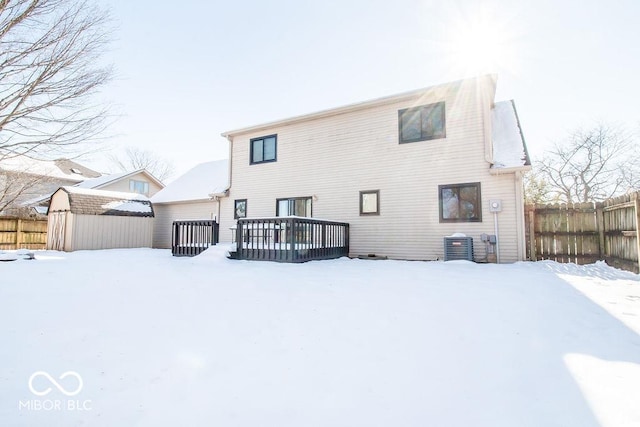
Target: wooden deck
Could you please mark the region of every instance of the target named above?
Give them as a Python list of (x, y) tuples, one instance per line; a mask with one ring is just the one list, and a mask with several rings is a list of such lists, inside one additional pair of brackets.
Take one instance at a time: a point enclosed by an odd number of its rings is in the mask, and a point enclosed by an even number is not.
[(213, 220), (191, 220), (189, 221), (174, 221), (172, 227), (172, 256), (194, 256), (199, 254), (210, 247), (218, 243), (219, 237), (219, 224)]
[(349, 224), (345, 223), (292, 216), (286, 217), (246, 219), (239, 219), (236, 230), (236, 251), (231, 254), (231, 258), (247, 260), (258, 260), (296, 263), (317, 260), (332, 259), (349, 255)]

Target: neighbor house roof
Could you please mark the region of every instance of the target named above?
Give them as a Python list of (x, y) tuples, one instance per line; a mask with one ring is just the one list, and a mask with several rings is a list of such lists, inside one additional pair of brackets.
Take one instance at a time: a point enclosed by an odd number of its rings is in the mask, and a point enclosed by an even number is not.
[(513, 100), (496, 102), (492, 110), (492, 132), (493, 154), (493, 162), (492, 169), (500, 169), (519, 168), (530, 166), (530, 160), (517, 113)]
[(68, 198), (71, 213), (85, 215), (100, 215), (123, 216), (146, 217), (153, 217), (154, 214), (151, 202), (146, 196), (131, 193), (79, 188), (71, 186), (65, 186), (56, 191), (52, 197), (52, 201), (59, 192), (65, 192)]
[(76, 185), (76, 186), (84, 188), (91, 188), (98, 189), (113, 183), (121, 180), (126, 179), (137, 174), (142, 173), (148, 177), (151, 181), (155, 183), (160, 187), (164, 187), (164, 184), (145, 169), (141, 169), (131, 172), (124, 172), (100, 176), (92, 179), (88, 179)]
[(87, 179), (101, 176), (100, 173), (88, 168), (68, 159), (46, 160), (40, 160), (34, 159), (24, 156), (18, 156), (0, 160), (0, 169), (18, 173), (23, 173), (42, 176), (74, 182), (80, 182)]
[[(148, 177), (150, 181), (155, 183), (162, 188), (165, 186), (161, 182), (145, 169), (141, 169), (133, 172), (125, 172), (100, 176), (93, 178), (87, 179), (81, 182), (74, 184), (74, 187), (90, 189), (98, 189), (135, 175), (139, 173), (142, 173)], [(35, 198), (27, 200), (22, 204), (28, 206), (42, 203), (51, 197), (51, 193), (45, 195), (41, 195)]]
[(186, 201), (192, 201), (209, 200), (214, 195), (219, 195), (224, 193), (228, 188), (229, 177), (228, 172), (229, 170), (228, 165), (229, 161), (226, 159), (202, 163), (196, 166), (172, 182), (163, 189), (154, 195), (150, 200), (154, 203), (166, 203)]

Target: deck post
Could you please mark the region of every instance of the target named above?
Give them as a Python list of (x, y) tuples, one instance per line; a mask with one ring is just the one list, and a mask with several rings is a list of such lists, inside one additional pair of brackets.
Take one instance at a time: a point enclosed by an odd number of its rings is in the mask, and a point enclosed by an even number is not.
[(294, 261), (295, 247), (296, 222), (295, 218), (290, 218), (288, 222), (288, 226), (290, 227), (289, 240), (288, 254), (287, 258), (292, 262)]

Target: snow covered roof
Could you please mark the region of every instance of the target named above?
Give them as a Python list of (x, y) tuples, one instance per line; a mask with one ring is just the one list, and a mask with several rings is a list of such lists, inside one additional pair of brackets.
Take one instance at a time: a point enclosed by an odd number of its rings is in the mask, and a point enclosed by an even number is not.
[(167, 203), (185, 201), (207, 200), (211, 199), (211, 195), (220, 194), (224, 193), (228, 188), (228, 183), (229, 179), (228, 172), (228, 159), (202, 163), (196, 166), (172, 182), (163, 189), (154, 195), (150, 200), (154, 203)]
[(51, 177), (52, 178), (61, 179), (71, 182), (80, 182), (87, 179), (101, 176), (100, 173), (85, 167), (69, 159), (43, 160), (34, 159), (24, 156), (18, 156), (0, 160), (0, 169), (8, 171)]
[(492, 169), (500, 169), (527, 166), (531, 164), (528, 154), (527, 149), (513, 100), (495, 102), (492, 112), (492, 121), (493, 161)]
[(142, 173), (148, 176), (150, 180), (154, 181), (159, 187), (164, 187), (164, 184), (156, 178), (148, 171), (145, 169), (141, 169), (131, 172), (124, 172), (106, 175), (86, 180), (80, 183), (76, 184), (77, 187), (98, 189), (112, 183), (140, 173)]
[(98, 188), (109, 183), (120, 179), (129, 174), (129, 172), (121, 172), (123, 173), (103, 175), (99, 177), (88, 179), (75, 185), (78, 187), (85, 188)]
[(80, 188), (71, 186), (66, 186), (59, 189), (52, 198), (52, 202), (58, 192), (63, 191), (68, 195), (70, 210), (74, 214), (91, 215), (135, 216), (138, 217), (153, 217), (154, 213), (150, 200), (145, 196), (137, 194), (123, 192), (119, 192)]

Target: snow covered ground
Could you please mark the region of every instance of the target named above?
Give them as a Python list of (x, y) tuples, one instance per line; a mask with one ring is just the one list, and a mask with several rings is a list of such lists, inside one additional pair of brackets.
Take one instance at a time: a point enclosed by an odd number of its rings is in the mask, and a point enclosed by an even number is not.
[(586, 266), (564, 265), (548, 262), (482, 266), (465, 262), (411, 262), (338, 259), (297, 265), (227, 260), (219, 247), (194, 258), (172, 258), (169, 251), (147, 249), (36, 253), (36, 259), (0, 262), (0, 425), (5, 426), (598, 426), (640, 426), (640, 277), (599, 264)]

